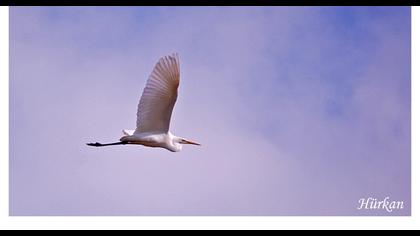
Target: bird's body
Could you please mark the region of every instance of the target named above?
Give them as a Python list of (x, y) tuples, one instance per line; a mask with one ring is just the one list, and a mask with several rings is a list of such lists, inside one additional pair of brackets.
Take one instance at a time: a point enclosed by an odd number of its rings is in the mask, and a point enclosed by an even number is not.
[(132, 144), (137, 144), (150, 147), (162, 147), (174, 152), (177, 152), (182, 150), (182, 145), (176, 142), (174, 142), (177, 137), (172, 134), (171, 132), (165, 133), (155, 133), (152, 132), (148, 133), (141, 133), (130, 135), (123, 136), (120, 140), (122, 142), (126, 142)]
[(174, 135), (169, 130), (170, 120), (173, 108), (177, 99), (180, 76), (180, 67), (178, 54), (162, 57), (157, 63), (148, 79), (139, 103), (137, 113), (137, 128), (134, 130), (123, 130), (124, 135), (119, 142), (106, 144), (94, 143), (88, 143), (89, 146), (104, 146), (126, 144), (136, 144), (151, 147), (161, 147), (173, 152), (181, 151), (183, 144), (201, 145), (199, 144)]

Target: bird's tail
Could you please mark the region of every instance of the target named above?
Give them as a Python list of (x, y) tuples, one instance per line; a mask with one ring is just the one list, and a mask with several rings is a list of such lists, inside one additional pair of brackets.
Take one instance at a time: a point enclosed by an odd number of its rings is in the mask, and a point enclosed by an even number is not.
[(132, 130), (124, 129), (122, 131), (124, 135), (133, 135), (135, 131), (136, 130)]

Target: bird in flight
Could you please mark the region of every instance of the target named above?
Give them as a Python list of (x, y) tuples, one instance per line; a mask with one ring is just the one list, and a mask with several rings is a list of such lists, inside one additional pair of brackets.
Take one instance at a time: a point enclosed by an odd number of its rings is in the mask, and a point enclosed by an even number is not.
[(156, 64), (147, 81), (138, 105), (137, 116), (137, 128), (134, 130), (123, 130), (124, 136), (120, 138), (120, 142), (103, 144), (98, 142), (94, 143), (88, 143), (86, 145), (98, 147), (114, 145), (136, 144), (151, 147), (161, 147), (173, 152), (180, 152), (183, 144), (201, 145), (200, 144), (172, 134), (169, 130), (171, 116), (177, 97), (180, 78), (180, 66), (178, 54), (176, 53), (161, 58)]

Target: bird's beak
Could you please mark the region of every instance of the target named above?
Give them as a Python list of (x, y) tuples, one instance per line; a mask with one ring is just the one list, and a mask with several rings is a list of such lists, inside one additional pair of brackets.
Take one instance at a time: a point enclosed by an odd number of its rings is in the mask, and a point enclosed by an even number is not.
[(199, 145), (200, 147), (201, 144), (191, 141), (183, 139), (181, 143), (186, 144)]

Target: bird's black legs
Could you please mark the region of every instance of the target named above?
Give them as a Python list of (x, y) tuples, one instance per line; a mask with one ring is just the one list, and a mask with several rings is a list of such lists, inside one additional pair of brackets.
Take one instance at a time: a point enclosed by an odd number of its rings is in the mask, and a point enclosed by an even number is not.
[(129, 143), (125, 141), (121, 141), (123, 142), (110, 143), (104, 144), (96, 142), (94, 143), (87, 143), (88, 146), (102, 147), (103, 146), (120, 145), (124, 145)]

